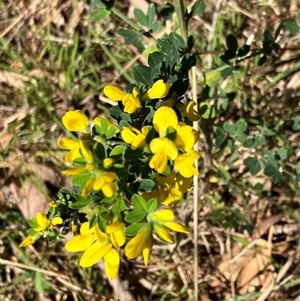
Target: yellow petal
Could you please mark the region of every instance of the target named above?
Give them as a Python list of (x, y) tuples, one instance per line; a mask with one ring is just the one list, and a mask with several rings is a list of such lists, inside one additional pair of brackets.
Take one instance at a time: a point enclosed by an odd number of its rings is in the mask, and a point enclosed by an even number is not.
[(61, 217), (53, 217), (55, 218), (51, 219), (51, 224), (54, 225), (59, 225), (63, 223), (63, 221)]
[(66, 137), (62, 137), (57, 143), (59, 147), (63, 148), (64, 149), (70, 150), (74, 148), (74, 147), (78, 147), (79, 145), (79, 141), (75, 140), (71, 138)]
[(106, 96), (110, 99), (114, 101), (118, 101), (122, 100), (126, 93), (123, 91), (118, 87), (114, 85), (109, 85), (105, 86), (103, 91)]
[(164, 221), (173, 221), (174, 219), (174, 214), (172, 210), (170, 209), (160, 209), (162, 210), (158, 210), (150, 214), (149, 213), (149, 218), (150, 216), (151, 220)]
[(171, 160), (175, 160), (178, 154), (178, 150), (174, 143), (170, 140), (167, 138), (156, 138), (152, 140), (150, 144), (150, 148), (151, 152), (155, 154), (158, 153), (162, 153), (166, 156)]
[(95, 182), (95, 177), (94, 179), (93, 177), (89, 179), (86, 183), (81, 193), (82, 196), (86, 196), (93, 190), (93, 186)]
[(155, 130), (159, 133), (161, 137), (165, 136), (167, 129), (169, 126), (174, 128), (175, 129), (176, 129), (178, 124), (178, 120), (177, 116), (175, 112), (172, 108), (164, 106), (159, 108), (158, 109), (155, 113), (153, 119), (153, 123)]
[(144, 263), (147, 267), (149, 260), (152, 249), (153, 242), (152, 237), (150, 240), (150, 237), (147, 241), (146, 239), (145, 245), (143, 251), (143, 257)]
[[(133, 130), (135, 128), (129, 127), (123, 127), (121, 134), (122, 138), (126, 143), (131, 144), (137, 135)], [(138, 131), (137, 129), (138, 133), (141, 133)]]
[(176, 138), (174, 142), (177, 147), (181, 148), (186, 152), (192, 149), (194, 145), (197, 141), (199, 136), (198, 132), (196, 131), (191, 127), (187, 125), (183, 125), (185, 126), (179, 126), (177, 129)]
[(117, 190), (116, 188), (116, 184), (114, 183), (108, 183), (102, 186), (102, 190), (103, 194), (107, 197), (111, 197), (115, 194)]
[(168, 160), (167, 156), (163, 153), (156, 153), (151, 159), (149, 163), (150, 168), (155, 169), (157, 172), (162, 173), (164, 172), (167, 166), (167, 160)]
[(173, 244), (174, 242), (174, 240), (170, 233), (163, 227), (157, 224), (154, 224), (153, 226), (155, 231), (158, 236), (162, 241), (167, 242)]
[(89, 131), (88, 127), (89, 123), (88, 117), (81, 111), (79, 110), (75, 110), (77, 111), (68, 111), (62, 118), (63, 125), (70, 131), (78, 131), (88, 133)]
[(85, 251), (82, 256), (80, 260), (79, 265), (83, 267), (89, 267), (95, 264), (105, 255), (112, 249), (112, 245), (110, 244), (104, 245), (102, 244), (97, 241), (87, 249)]
[(189, 233), (189, 229), (186, 227), (178, 223), (174, 222), (167, 222), (163, 224), (165, 225), (164, 226), (173, 231), (178, 232), (185, 233)]
[(78, 167), (67, 169), (62, 171), (62, 174), (67, 175), (76, 175), (82, 173), (86, 171), (86, 169), (83, 165), (82, 167)]
[(110, 224), (106, 226), (106, 233), (110, 234), (116, 232), (120, 230), (123, 230), (125, 228), (125, 224), (117, 220), (114, 221)]
[(77, 146), (73, 148), (66, 154), (65, 159), (67, 162), (72, 163), (75, 159), (80, 158), (82, 157), (79, 147), (79, 143), (78, 141), (78, 146)]
[(78, 235), (74, 236), (70, 241), (69, 240), (65, 246), (66, 250), (70, 252), (80, 252), (85, 250), (91, 246), (97, 239), (97, 236), (94, 234), (90, 234), (92, 235)]
[(33, 244), (33, 243), (38, 239), (30, 235), (28, 236), (23, 240), (19, 246), (20, 247), (26, 247)]
[(124, 106), (124, 112), (131, 114), (135, 112), (137, 108), (139, 108), (141, 105), (139, 100), (130, 93), (127, 93), (122, 100), (122, 102)]
[(117, 275), (118, 273), (120, 261), (120, 257), (117, 251), (113, 248), (104, 256), (105, 268), (105, 270), (107, 275), (110, 280), (114, 279)]
[(38, 232), (42, 232), (45, 231), (50, 224), (50, 221), (49, 221), (44, 213), (38, 212), (36, 215), (36, 220), (39, 226), (34, 228), (34, 230)]
[(124, 230), (119, 230), (115, 232), (110, 235), (111, 241), (113, 245), (113, 246), (117, 248), (123, 246), (126, 240), (126, 236), (125, 235)]
[(149, 227), (146, 227), (142, 230), (126, 244), (125, 249), (125, 254), (128, 259), (133, 259), (138, 257), (143, 251), (146, 245), (146, 241), (150, 239), (151, 239), (149, 233)]
[(156, 81), (150, 89), (148, 90), (147, 95), (150, 99), (154, 99), (163, 98), (167, 95), (171, 86), (169, 83), (164, 83), (163, 79)]
[(84, 141), (80, 140), (80, 150), (83, 158), (84, 158), (90, 163), (94, 162), (93, 154), (92, 153), (86, 141)]
[(115, 161), (111, 158), (106, 158), (103, 160), (103, 164), (104, 168), (108, 168), (111, 167), (114, 162)]

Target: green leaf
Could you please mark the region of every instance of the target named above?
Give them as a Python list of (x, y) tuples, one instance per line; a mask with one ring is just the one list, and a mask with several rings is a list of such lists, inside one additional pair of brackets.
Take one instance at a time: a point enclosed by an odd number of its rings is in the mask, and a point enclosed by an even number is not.
[(244, 56), (249, 53), (250, 49), (250, 46), (246, 44), (242, 46), (241, 46), (238, 51), (238, 55), (239, 57)]
[(296, 192), (296, 196), (299, 197), (300, 197), (300, 190), (299, 188)]
[(199, 15), (203, 13), (206, 7), (205, 2), (204, 4), (203, 0), (197, 0), (193, 6), (190, 13), (189, 14), (188, 19), (189, 19), (195, 16)]
[(267, 57), (268, 56), (264, 55), (259, 59), (258, 64), (258, 66), (262, 66), (266, 64), (267, 62)]
[(36, 272), (35, 275), (35, 290), (36, 288), (37, 292), (42, 293), (44, 293), (43, 280), (44, 280), (42, 274), (40, 272)]
[(98, 9), (91, 12), (90, 17), (91, 20), (94, 21), (100, 21), (106, 17), (110, 15), (111, 11), (110, 10), (102, 9)]
[(277, 150), (277, 153), (280, 158), (282, 161), (286, 159), (287, 157), (287, 150), (285, 148), (281, 148)]
[(229, 50), (234, 53), (235, 53), (238, 47), (238, 43), (236, 37), (234, 35), (230, 34), (226, 36), (226, 45), (228, 49)]
[(116, 161), (120, 159), (124, 155), (126, 148), (126, 146), (124, 145), (118, 145), (114, 147), (111, 151), (109, 157), (113, 158)]
[(221, 70), (220, 74), (222, 78), (225, 78), (231, 75), (232, 75), (233, 69), (232, 67), (228, 67), (226, 68), (222, 70)]
[(131, 199), (131, 202), (134, 208), (134, 210), (136, 209), (142, 211), (147, 212), (147, 203), (145, 199), (139, 195), (138, 194), (134, 194)]
[(269, 150), (265, 150), (264, 152), (267, 156), (267, 161), (266, 165), (270, 165), (277, 169), (278, 169), (278, 164), (276, 160), (273, 152)]
[(128, 175), (128, 171), (127, 168), (125, 168), (122, 164), (118, 163), (114, 164), (110, 169), (112, 171), (116, 173), (116, 174), (119, 178), (123, 178), (127, 176)]
[(69, 204), (69, 208), (75, 209), (79, 209), (84, 207), (88, 205), (93, 202), (93, 200), (91, 196), (84, 197), (78, 194), (74, 194), (74, 199), (75, 197), (76, 202), (75, 202), (70, 205)]
[(135, 236), (141, 229), (145, 227), (146, 224), (144, 223), (138, 223), (130, 225), (126, 228), (125, 232), (126, 236)]
[(275, 167), (271, 165), (267, 165), (265, 168), (264, 173), (267, 176), (271, 177), (271, 178), (274, 184), (277, 184), (281, 179), (281, 175), (278, 169), (278, 168)]
[(239, 142), (244, 143), (247, 139), (247, 135), (243, 133), (237, 133), (237, 137), (238, 141), (241, 141)]
[(231, 177), (230, 173), (226, 170), (224, 166), (220, 165), (218, 167), (221, 177), (222, 176), (224, 180), (229, 181), (230, 181)]
[(102, 143), (95, 143), (93, 149), (94, 153), (96, 157), (96, 160), (98, 164), (103, 161), (106, 157), (106, 152), (105, 148)]
[(150, 26), (154, 23), (156, 11), (155, 10), (155, 5), (152, 3), (151, 3), (148, 8), (147, 13), (147, 25), (150, 29), (152, 27)]
[(235, 125), (236, 129), (236, 134), (239, 135), (237, 134), (241, 133), (245, 132), (247, 128), (247, 124), (245, 120), (243, 119), (239, 119), (236, 123)]
[(147, 211), (148, 213), (152, 212), (156, 210), (158, 206), (158, 203), (156, 198), (152, 199), (147, 202)]
[(300, 28), (295, 21), (286, 21), (284, 25), (285, 25), (286, 29), (292, 33), (298, 33), (300, 32)]
[(256, 137), (254, 138), (254, 142), (252, 146), (253, 148), (257, 148), (262, 145), (265, 141), (265, 137), (263, 136), (259, 136), (261, 137)]
[(203, 119), (212, 119), (216, 117), (217, 113), (216, 108), (208, 102), (201, 102), (200, 104), (199, 113)]
[(300, 129), (300, 116), (296, 116), (292, 118), (293, 123), (292, 128), (294, 131), (299, 131)]
[(139, 82), (147, 86), (151, 86), (153, 82), (153, 80), (150, 76), (150, 68), (145, 66), (135, 66), (133, 70), (133, 75), (137, 82)]
[(125, 221), (129, 223), (137, 223), (144, 219), (146, 217), (147, 213), (146, 211), (138, 210), (139, 209), (134, 209), (134, 210), (128, 213), (125, 217)]
[(235, 133), (235, 126), (226, 121), (225, 123), (224, 121), (223, 128), (227, 133), (228, 133), (232, 135), (236, 134)]
[(163, 19), (168, 20), (172, 19), (172, 16), (175, 10), (174, 6), (172, 4), (168, 3), (166, 5), (162, 6), (158, 6), (157, 11), (158, 13)]
[(150, 179), (142, 179), (139, 186), (139, 190), (146, 191), (144, 192), (148, 192), (152, 191), (155, 186), (155, 182)]
[(248, 167), (251, 175), (254, 176), (259, 173), (260, 169), (261, 171), (261, 166), (260, 162), (257, 158), (253, 157), (249, 157), (244, 160), (244, 165)]
[(299, 176), (300, 174), (300, 160), (296, 165), (296, 172)]
[(299, 25), (300, 23), (300, 8), (297, 13), (297, 18)]
[(138, 9), (134, 9), (134, 14), (135, 18), (137, 21), (138, 22), (142, 25), (148, 27), (148, 21), (147, 17), (142, 10)]
[(164, 58), (164, 55), (161, 53), (156, 51), (156, 52), (151, 53), (148, 58), (148, 64), (150, 68), (151, 69), (152, 69), (158, 65), (161, 64)]
[(126, 45), (130, 45), (136, 42), (140, 39), (140, 34), (138, 34), (134, 32), (127, 30), (120, 28), (122, 29), (117, 30), (117, 34), (118, 34), (124, 37), (125, 39), (125, 43)]
[(128, 147), (125, 152), (125, 156), (124, 154), (125, 159), (130, 160), (137, 160), (142, 157), (143, 151), (144, 150), (138, 149), (133, 150), (131, 147)]
[(72, 176), (72, 181), (74, 185), (77, 185), (81, 187), (82, 190), (83, 188), (86, 183), (91, 177), (91, 176), (90, 172), (84, 172), (82, 173), (81, 173), (77, 175)]

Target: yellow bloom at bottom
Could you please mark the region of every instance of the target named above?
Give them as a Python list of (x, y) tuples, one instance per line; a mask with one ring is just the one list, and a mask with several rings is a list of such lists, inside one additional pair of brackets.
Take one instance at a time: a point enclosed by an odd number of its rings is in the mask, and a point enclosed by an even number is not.
[(132, 259), (136, 258), (143, 253), (143, 257), (145, 265), (148, 265), (149, 260), (153, 244), (152, 233), (150, 225), (147, 225), (134, 237), (128, 242), (125, 248), (125, 254), (128, 259)]
[(74, 237), (66, 244), (65, 248), (70, 252), (79, 252), (84, 251), (79, 263), (83, 267), (89, 267), (95, 264), (103, 258), (105, 262), (105, 270), (107, 275), (109, 279), (115, 278), (118, 272), (120, 262), (120, 258), (118, 252), (114, 249), (112, 245), (109, 241), (107, 234), (103, 233), (99, 228), (97, 224), (90, 229), (89, 226), (89, 221), (81, 225), (80, 234)]
[(22, 247), (26, 247), (35, 243), (35, 242), (39, 237), (39, 235), (35, 237), (31, 235), (28, 236), (23, 240), (19, 246), (20, 248)]

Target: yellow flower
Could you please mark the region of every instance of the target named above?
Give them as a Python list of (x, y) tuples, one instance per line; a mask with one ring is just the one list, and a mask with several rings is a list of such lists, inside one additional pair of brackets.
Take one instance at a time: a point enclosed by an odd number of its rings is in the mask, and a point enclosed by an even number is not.
[(200, 118), (200, 116), (198, 112), (194, 108), (194, 107), (196, 104), (196, 102), (194, 101), (188, 101), (190, 102), (186, 105), (182, 105), (181, 108), (181, 114), (183, 117), (187, 117), (189, 120), (194, 121), (198, 121)]
[(159, 133), (160, 137), (164, 137), (166, 134), (167, 128), (170, 127), (176, 129), (178, 125), (178, 120), (177, 116), (175, 112), (172, 108), (165, 106), (158, 108), (153, 117), (153, 123), (155, 130)]
[(40, 212), (39, 211), (36, 215), (36, 221), (38, 225), (38, 226), (33, 229), (37, 232), (43, 232), (48, 228), (50, 224), (50, 220), (48, 220), (45, 214)]
[(78, 110), (74, 110), (76, 111), (68, 111), (62, 118), (63, 125), (70, 131), (79, 131), (85, 133), (89, 133), (89, 126), (88, 128), (89, 122), (88, 118), (82, 111)]
[(189, 126), (184, 123), (179, 123), (178, 128), (177, 126), (176, 138), (174, 141), (175, 145), (179, 148), (180, 148), (186, 152), (191, 150), (197, 141), (199, 137), (199, 133), (190, 126)]
[(80, 142), (77, 140), (70, 138), (66, 137), (62, 137), (58, 142), (58, 146), (69, 151), (65, 156), (65, 160), (70, 163), (72, 163), (75, 159), (80, 158), (81, 158), (80, 147)]
[(19, 246), (20, 248), (22, 247), (26, 247), (35, 243), (35, 241), (41, 236), (39, 235), (36, 236), (30, 235), (28, 236), (23, 240)]
[(146, 144), (145, 140), (149, 130), (147, 126), (144, 126), (141, 131), (140, 131), (133, 127), (123, 127), (123, 129), (121, 133), (122, 138), (126, 143), (130, 144), (132, 149), (134, 150), (138, 148), (144, 148)]
[(123, 246), (126, 240), (125, 231), (124, 233), (125, 224), (116, 220), (110, 224), (106, 226), (106, 233), (109, 234), (110, 234), (110, 238), (113, 245), (116, 248)]
[(104, 94), (110, 99), (114, 101), (122, 101), (122, 102), (124, 106), (124, 112), (131, 114), (135, 112), (137, 108), (141, 106), (140, 102), (136, 95), (137, 95), (137, 90), (135, 89), (133, 93), (135, 94), (127, 93), (126, 93), (119, 88), (119, 87), (112, 85), (108, 85), (104, 87)]
[(171, 86), (169, 83), (163, 83), (165, 82), (161, 79), (157, 81), (152, 85), (152, 86), (147, 92), (146, 97), (149, 99), (155, 99), (164, 98), (168, 93)]
[(113, 196), (116, 192), (117, 188), (115, 183), (114, 182), (116, 178), (116, 174), (113, 172), (104, 173), (100, 172), (97, 178), (93, 184), (93, 189), (96, 190), (102, 190), (103, 194), (107, 197), (109, 197)]
[(148, 265), (149, 259), (151, 253), (153, 242), (152, 236), (151, 229), (150, 225), (146, 225), (141, 231), (126, 244), (125, 250), (125, 254), (128, 259), (132, 259), (136, 258), (143, 253), (143, 257), (145, 265)]
[(150, 149), (151, 151), (154, 155), (151, 159), (149, 163), (149, 166), (153, 169), (157, 170), (159, 173), (163, 173), (167, 167), (167, 163), (168, 159), (173, 160), (175, 160), (178, 154), (178, 151), (175, 145), (172, 141), (167, 138), (156, 138), (151, 141), (150, 145)]
[(103, 160), (103, 164), (104, 168), (108, 168), (111, 167), (114, 162), (114, 160), (113, 159), (108, 157), (109, 158), (106, 158)]
[(189, 233), (189, 229), (179, 223), (175, 222), (174, 221), (174, 214), (172, 210), (167, 208), (164, 208), (148, 214), (148, 218), (149, 220), (153, 225), (153, 227), (155, 231), (158, 236), (163, 242), (174, 243), (174, 239), (173, 238), (169, 232), (170, 230), (172, 231), (184, 233)]
[(70, 252), (79, 252), (84, 251), (79, 264), (83, 267), (89, 267), (95, 264), (103, 258), (105, 262), (105, 270), (107, 275), (109, 279), (113, 279), (117, 275), (119, 267), (120, 262), (120, 258), (118, 252), (114, 249), (112, 245), (109, 241), (107, 235), (100, 230), (97, 224), (91, 228), (89, 222), (87, 222), (81, 225), (80, 234), (75, 236), (66, 244), (65, 248)]
[(199, 159), (200, 157), (199, 153), (194, 150), (191, 150), (186, 153), (182, 155), (178, 155), (174, 163), (174, 169), (178, 171), (183, 177), (188, 178), (192, 177), (194, 175), (199, 175), (198, 171), (195, 167), (195, 165), (194, 161)]

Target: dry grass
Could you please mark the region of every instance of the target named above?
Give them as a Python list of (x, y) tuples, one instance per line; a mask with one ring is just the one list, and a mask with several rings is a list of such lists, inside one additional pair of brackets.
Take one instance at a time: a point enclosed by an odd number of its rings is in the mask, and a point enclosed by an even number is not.
[[(101, 264), (91, 269), (80, 269), (77, 264), (78, 257), (65, 252), (62, 241), (54, 245), (41, 241), (25, 250), (17, 248), (27, 228), (25, 217), (33, 217), (37, 211), (45, 209), (48, 200), (54, 198), (61, 187), (69, 187), (70, 183), (59, 174), (63, 164), (63, 154), (56, 146), (56, 140), (64, 134), (59, 118), (71, 108), (85, 110), (90, 117), (106, 113), (110, 104), (98, 100), (104, 84), (115, 82), (123, 86), (131, 80), (130, 66), (145, 59), (132, 47), (127, 47), (115, 31), (120, 27), (129, 27), (126, 23), (114, 14), (100, 22), (89, 22), (89, 2), (84, 0), (72, 1), (29, 1), (1, 1), (0, 28), (1, 123), (0, 208), (0, 301), (42, 300), (192, 300), (194, 271), (193, 236), (178, 237), (178, 246), (155, 245), (150, 265), (144, 268), (141, 261), (122, 261), (119, 279), (111, 282), (105, 278)], [(295, 184), (274, 185), (263, 174), (251, 179), (242, 162), (250, 153), (242, 147), (230, 168), (227, 155), (210, 153), (211, 146), (204, 134), (199, 144), (203, 157), (199, 179), (198, 250), (198, 273), (199, 295), (202, 301), (229, 300), (300, 300), (300, 274), (299, 199), (294, 196), (290, 188)], [(270, 149), (286, 139), (293, 150), (288, 165), (292, 170), (300, 155), (300, 135), (291, 131), (291, 116), (299, 115), (300, 71), (293, 68), (300, 58), (299, 39), (282, 46), (278, 55), (265, 67), (248, 66), (251, 71), (246, 74), (241, 86), (237, 87), (238, 76), (224, 83), (224, 88), (240, 91), (222, 120), (238, 120), (248, 105), (250, 118), (261, 118), (273, 125), (283, 120), (282, 136), (270, 143)], [(273, 30), (281, 21), (295, 16), (298, 1), (257, 1), (239, 2), (228, 0), (209, 3), (203, 16), (194, 18), (190, 25), (196, 36), (196, 46), (200, 53), (197, 64), (197, 80), (201, 83), (202, 73), (213, 65), (215, 58), (210, 52), (222, 50), (226, 33), (235, 32), (241, 44), (250, 41), (257, 44), (265, 29)], [(178, 209), (178, 216), (193, 229), (192, 202), (186, 201)], [(148, 6), (146, 1), (117, 2), (117, 9), (125, 15), (130, 14), (135, 4)], [(230, 181), (220, 173), (220, 165), (230, 172)], [(263, 187), (260, 193), (251, 188), (259, 182)], [(161, 33), (174, 28), (175, 23), (171, 21)], [(217, 177), (217, 182), (208, 180), (213, 176)], [(218, 208), (229, 209), (221, 213)]]

